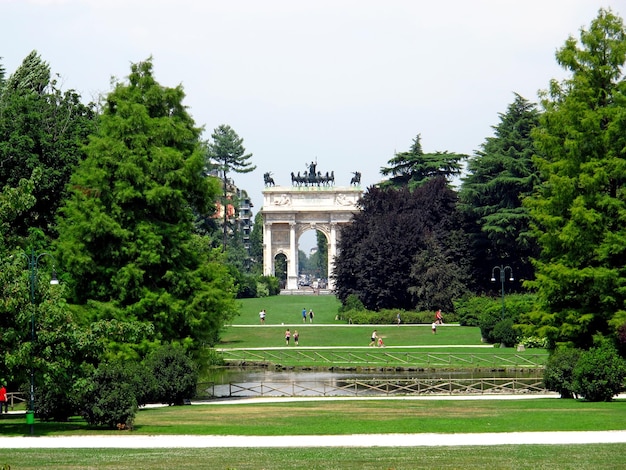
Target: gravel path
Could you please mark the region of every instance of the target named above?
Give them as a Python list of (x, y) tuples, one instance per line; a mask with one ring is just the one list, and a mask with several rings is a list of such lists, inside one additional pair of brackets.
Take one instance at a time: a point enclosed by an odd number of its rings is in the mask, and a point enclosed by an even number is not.
[[(42, 437), (0, 437), (0, 448), (177, 448), (253, 448), (310, 447), (431, 447), (454, 446), (480, 446), (534, 444), (545, 444), (549, 445), (566, 444), (626, 443), (626, 430), (612, 431), (558, 432), (469, 433), (445, 434), (420, 433), (416, 434), (370, 434), (336, 435), (270, 436), (160, 435), (135, 435), (129, 434), (101, 436)], [(438, 396), (428, 397), (394, 397), (395, 399), (438, 400), (495, 399), (509, 399), (513, 400), (558, 397), (557, 395), (535, 395), (521, 396), (517, 395), (487, 396), (483, 395), (475, 397)], [(281, 398), (256, 398), (236, 400), (237, 403), (247, 402), (294, 401), (328, 400), (330, 398)], [(232, 404), (234, 400), (223, 400), (202, 403), (206, 405), (223, 405)], [(626, 399), (626, 394), (618, 397)], [(342, 400), (356, 398), (338, 398)]]

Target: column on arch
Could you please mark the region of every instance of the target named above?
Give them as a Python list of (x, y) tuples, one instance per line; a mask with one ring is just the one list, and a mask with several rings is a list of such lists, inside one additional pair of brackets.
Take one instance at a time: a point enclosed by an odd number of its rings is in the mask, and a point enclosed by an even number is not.
[(263, 272), (265, 276), (271, 276), (275, 274), (273, 271), (272, 242), (272, 226), (271, 222), (263, 224)]
[(332, 290), (335, 286), (332, 276), (333, 272), (334, 259), (337, 253), (337, 222), (330, 222), (330, 232), (328, 250), (327, 270), (328, 274), (328, 288)]
[(290, 228), (289, 235), (289, 241), (290, 245), (289, 252), (288, 273), (287, 277), (288, 289), (297, 289), (298, 271), (298, 255), (297, 251), (296, 228), (296, 222), (290, 222), (289, 227)]

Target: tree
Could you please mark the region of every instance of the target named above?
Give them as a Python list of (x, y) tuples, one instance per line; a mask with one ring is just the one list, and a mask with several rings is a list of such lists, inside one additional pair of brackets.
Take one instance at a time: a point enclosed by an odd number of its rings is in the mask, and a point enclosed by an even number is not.
[(583, 349), (590, 347), (594, 334), (613, 335), (626, 318), (626, 201), (624, 197), (626, 186), (626, 85), (622, 73), (626, 57), (626, 33), (622, 19), (607, 10), (601, 10), (588, 30), (581, 29), (580, 44), (571, 36), (556, 54), (557, 62), (572, 74), (560, 83), (553, 81), (542, 97), (543, 113), (534, 134), (538, 150), (537, 164), (541, 174), (542, 183), (534, 194), (527, 199), (541, 253), (536, 260), (536, 279), (527, 284), (537, 291), (541, 303), (538, 309), (525, 319), (529, 332), (548, 338), (552, 346), (561, 342), (570, 342)]
[[(42, 419), (66, 420), (76, 412), (78, 404), (75, 397), (90, 366), (96, 362), (103, 349), (101, 338), (93, 329), (81, 326), (70, 310), (64, 298), (66, 294), (64, 284), (51, 286), (49, 282), (54, 260), (47, 256), (47, 250), (39, 250), (36, 241), (31, 240), (37, 256), (42, 255), (37, 272), (28, 271), (29, 261), (22, 255), (31, 253), (15, 251), (4, 259), (0, 271), (0, 348), (0, 369), (12, 386), (27, 391), (30, 380), (29, 373), (33, 372), (35, 405), (35, 414)], [(32, 285), (35, 292), (29, 291)]]
[[(456, 210), (456, 194), (447, 185), (443, 177), (431, 180), (413, 191), (406, 187), (399, 189), (371, 187), (359, 202), (360, 212), (354, 215), (352, 223), (342, 228), (335, 265), (335, 289), (338, 297), (344, 304), (351, 294), (355, 294), (368, 310), (376, 310), (388, 308), (414, 309), (419, 302), (428, 302), (433, 289), (423, 293), (416, 290), (416, 286), (430, 282), (436, 285), (437, 281), (433, 279), (424, 280), (420, 270), (414, 270), (415, 277), (409, 276), (417, 256), (429, 247), (427, 242), (431, 237), (441, 241), (445, 262), (454, 264), (459, 261), (458, 254), (464, 252), (464, 243), (452, 247), (449, 242), (459, 243), (463, 240), (457, 236), (460, 219)], [(446, 265), (442, 269), (447, 272), (461, 272)]]
[(250, 236), (250, 256), (251, 256), (255, 272), (261, 273), (263, 265), (263, 216), (261, 212), (257, 212), (254, 219), (254, 222)]
[(11, 234), (25, 237), (29, 228), (42, 228), (47, 234), (52, 234), (57, 210), (67, 196), (66, 186), (75, 167), (84, 157), (83, 145), (87, 143), (88, 136), (95, 128), (95, 114), (93, 104), (83, 105), (78, 94), (71, 90), (63, 92), (58, 88), (56, 79), (52, 79), (49, 65), (45, 63), (34, 50), (26, 57), (21, 65), (0, 88), (0, 187), (18, 187), (21, 181), (30, 179), (35, 170), (41, 174), (31, 192), (36, 201), (12, 223)]
[(146, 321), (154, 325), (156, 340), (166, 341), (184, 341), (192, 347), (216, 343), (222, 323), (235, 314), (233, 281), (228, 272), (221, 254), (209, 248), (206, 239), (194, 233), (194, 213), (209, 212), (219, 190), (215, 180), (203, 177), (204, 158), (198, 129), (182, 103), (184, 96), (182, 87), (169, 88), (159, 85), (153, 77), (152, 63), (151, 59), (132, 65), (128, 83), (117, 83), (105, 101), (97, 132), (92, 137), (86, 149), (87, 157), (78, 167), (71, 180), (72, 196), (63, 207), (59, 221), (59, 260), (71, 277), (68, 281), (74, 302), (91, 307), (95, 318)]
[[(538, 255), (537, 243), (531, 235), (529, 210), (522, 205), (523, 198), (529, 195), (539, 182), (537, 171), (532, 161), (535, 150), (531, 133), (538, 123), (539, 115), (535, 105), (516, 94), (514, 102), (508, 106), (506, 113), (500, 115), (500, 123), (493, 127), (495, 135), (486, 139), (481, 150), (468, 160), (467, 175), (463, 178), (459, 196), (461, 209), (466, 217), (467, 229), (471, 234), (473, 274), (477, 289), (484, 292), (493, 288), (490, 284), (491, 270), (493, 265), (511, 265), (517, 279), (533, 279), (534, 272), (530, 259)], [(520, 290), (522, 283), (518, 282), (516, 287)]]
[(421, 136), (417, 134), (409, 151), (405, 152), (396, 153), (394, 157), (388, 161), (389, 167), (385, 167), (381, 168), (381, 175), (386, 176), (392, 175), (390, 179), (381, 183), (381, 187), (393, 187), (397, 188), (406, 186), (412, 189), (423, 184), (429, 180), (439, 177), (445, 178), (449, 182), (450, 177), (461, 174), (461, 161), (468, 156), (461, 154), (448, 153), (448, 151), (425, 154), (422, 149), (421, 142)]
[(231, 127), (227, 125), (221, 125), (216, 128), (211, 136), (213, 140), (209, 145), (209, 158), (212, 166), (219, 172), (222, 181), (223, 199), (222, 197), (223, 217), (223, 239), (222, 250), (226, 252), (228, 229), (228, 213), (226, 209), (228, 204), (234, 204), (229, 198), (229, 190), (233, 185), (228, 176), (229, 172), (246, 173), (253, 171), (257, 168), (248, 161), (253, 154), (246, 154), (243, 141)]

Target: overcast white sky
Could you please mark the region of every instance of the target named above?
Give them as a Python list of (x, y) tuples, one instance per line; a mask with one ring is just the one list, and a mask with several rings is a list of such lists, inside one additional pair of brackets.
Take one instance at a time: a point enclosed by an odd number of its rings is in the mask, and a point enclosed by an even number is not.
[(152, 56), (156, 78), (163, 86), (184, 86), (186, 103), (198, 126), (204, 126), (206, 139), (217, 125), (228, 124), (241, 136), (258, 170), (246, 175), (232, 174), (236, 184), (250, 193), (256, 213), (262, 206), (263, 172), (272, 172), (276, 184), (291, 185), (290, 172), (306, 171), (306, 164), (317, 158), (319, 172), (334, 171), (337, 185), (348, 185), (353, 171), (361, 171), (363, 188), (380, 181), (380, 170), (397, 151), (407, 151), (416, 135), (420, 134), (424, 152), (445, 151), (473, 154), (490, 134), (516, 92), (532, 102), (537, 101), (537, 90), (546, 89), (551, 78), (562, 79), (565, 75), (553, 56), (571, 34), (578, 38), (581, 26), (587, 28), (602, 7), (626, 17), (626, 0), (239, 0), (0, 0), (0, 61), (10, 76), (32, 50), (36, 50), (62, 80), (63, 87), (76, 89), (87, 102), (111, 90), (110, 77), (126, 78), (131, 64)]

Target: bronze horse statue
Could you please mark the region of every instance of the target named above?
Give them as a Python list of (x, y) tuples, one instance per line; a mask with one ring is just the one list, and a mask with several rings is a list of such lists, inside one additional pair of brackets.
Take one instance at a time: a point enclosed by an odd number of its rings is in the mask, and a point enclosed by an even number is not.
[(358, 172), (353, 172), (353, 176), (354, 175), (350, 182), (350, 185), (357, 185), (357, 187), (360, 183), (361, 177), (361, 173), (357, 171)]
[(275, 184), (274, 180), (271, 175), (273, 174), (271, 172), (267, 172), (265, 173), (264, 174), (264, 180), (265, 186), (275, 186)]

